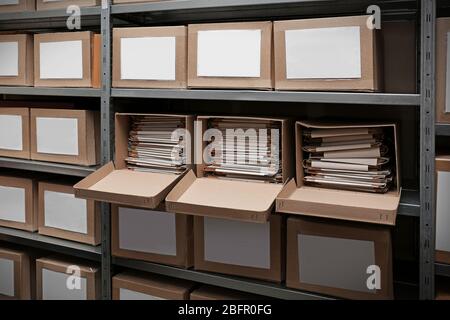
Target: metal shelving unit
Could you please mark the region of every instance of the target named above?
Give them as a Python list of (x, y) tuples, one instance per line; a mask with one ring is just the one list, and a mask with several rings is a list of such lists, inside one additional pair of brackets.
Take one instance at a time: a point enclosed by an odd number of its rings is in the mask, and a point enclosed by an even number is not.
[(85, 88), (59, 88), (21, 87), (0, 87), (0, 94), (15, 95), (21, 95), (44, 96), (57, 96), (80, 97), (101, 97), (101, 89)]

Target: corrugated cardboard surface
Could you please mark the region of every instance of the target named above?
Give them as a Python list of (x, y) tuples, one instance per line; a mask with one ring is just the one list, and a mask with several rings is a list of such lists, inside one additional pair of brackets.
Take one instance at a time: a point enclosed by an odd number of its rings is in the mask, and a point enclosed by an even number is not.
[[(450, 172), (450, 157), (448, 156), (440, 156), (436, 157), (436, 171)], [(440, 250), (436, 250), (435, 255), (435, 261), (441, 263), (450, 264), (450, 252)], [(436, 185), (438, 182), (438, 178), (436, 178)]]
[[(382, 77), (378, 69), (381, 69), (382, 64), (378, 55), (381, 51), (378, 47), (375, 30), (371, 30), (367, 28), (366, 23), (368, 16), (355, 16), (351, 17), (326, 18), (314, 19), (308, 19), (285, 21), (278, 21), (274, 22), (275, 72), (275, 88), (278, 90), (324, 90), (322, 91), (337, 90), (376, 91), (381, 90), (381, 85)], [(361, 42), (361, 79), (287, 79), (286, 74), (285, 31), (290, 30), (320, 28), (345, 27), (348, 26), (360, 26)]]
[(92, 81), (92, 87), (98, 89), (102, 87), (102, 35), (100, 34), (94, 34), (92, 38), (92, 75), (91, 73)]
[[(236, 23), (200, 24), (193, 24), (188, 26), (188, 87), (197, 88), (237, 88), (264, 89), (268, 90), (273, 88), (272, 71), (273, 58), (272, 57), (272, 22), (240, 22)], [(261, 30), (261, 69), (259, 78), (222, 77), (201, 77), (197, 76), (197, 36), (199, 31), (216, 30), (240, 30)]]
[[(195, 246), (194, 251), (195, 259), (194, 266), (196, 270), (208, 271), (241, 276), (252, 278), (261, 279), (276, 282), (280, 282), (284, 280), (284, 265), (285, 261), (284, 254), (284, 245), (285, 227), (283, 217), (279, 215), (272, 215), (267, 223), (270, 223), (270, 269), (244, 266), (240, 265), (215, 262), (205, 260), (204, 218), (198, 216), (194, 217), (194, 240)], [(232, 236), (232, 230), (230, 230), (230, 236)], [(227, 239), (222, 240), (227, 242)], [(234, 257), (237, 259), (240, 257)]]
[[(86, 165), (86, 166), (95, 165), (100, 161), (100, 117), (99, 112), (96, 111), (82, 110), (44, 109), (31, 109), (31, 159), (36, 160), (64, 163)], [(78, 120), (78, 155), (64, 155), (37, 153), (36, 118), (40, 117), (51, 118), (69, 118)]]
[[(311, 122), (297, 122), (296, 127), (296, 175), (297, 185), (293, 179), (289, 182), (278, 197), (276, 203), (276, 211), (281, 212), (302, 215), (306, 215), (331, 218), (366, 222), (380, 224), (395, 225), (396, 217), (400, 199), (400, 193), (401, 189), (400, 182), (399, 151), (396, 124), (343, 125), (330, 125), (318, 124)], [(368, 127), (392, 127), (394, 131), (395, 148), (396, 158), (396, 189), (392, 190), (385, 194), (376, 194), (361, 192), (321, 188), (303, 185), (303, 171), (302, 164), (303, 160), (302, 141), (302, 127), (319, 128), (333, 128)]]
[[(26, 34), (11, 34), (9, 35), (0, 35), (0, 42), (18, 42), (18, 53), (19, 69), (18, 76), (4, 76), (0, 77), (0, 85), (21, 86), (32, 86), (34, 82), (34, 69), (33, 65), (34, 63), (34, 51), (33, 36)], [(1, 6), (0, 7), (0, 13), (1, 11)]]
[(128, 271), (115, 275), (112, 279), (112, 300), (120, 300), (120, 288), (122, 288), (146, 294), (164, 299), (173, 300), (189, 300), (189, 294), (194, 287), (194, 283), (185, 280), (177, 279), (161, 276)]
[(8, 260), (12, 260), (14, 263), (14, 296), (10, 298), (25, 300), (30, 300), (33, 296), (34, 288), (32, 288), (32, 281), (31, 277), (32, 273), (32, 269), (30, 263), (30, 258), (27, 253), (24, 252), (0, 247), (0, 258)]
[[(187, 28), (183, 26), (177, 26), (175, 27), (163, 27), (131, 28), (114, 28), (113, 33), (113, 78), (112, 83), (113, 87), (136, 88), (186, 88), (187, 84)], [(142, 37), (176, 37), (176, 76), (174, 81), (170, 80), (166, 81), (156, 80), (121, 80), (121, 38), (140, 38)]]
[[(286, 285), (289, 287), (343, 298), (350, 299), (393, 299), (392, 253), (390, 229), (386, 227), (374, 226), (363, 224), (347, 223), (336, 221), (329, 222), (321, 219), (303, 218), (299, 218), (289, 217), (287, 225), (287, 271)], [(299, 251), (297, 238), (299, 234), (340, 239), (350, 239), (374, 242), (375, 252), (375, 264), (380, 267), (380, 279), (381, 289), (377, 290), (373, 293), (350, 290), (322, 285), (313, 284), (307, 283), (300, 279), (299, 264)], [(353, 266), (350, 261), (348, 266), (350, 274)], [(318, 265), (315, 267), (319, 274), (322, 266)], [(317, 257), (321, 256), (323, 252), (317, 252)], [(315, 263), (313, 261), (304, 263)]]
[(438, 18), (436, 25), (436, 121), (440, 123), (450, 123), (450, 113), (445, 113), (446, 95), (447, 61), (447, 56), (449, 53), (447, 53), (447, 33), (450, 32), (450, 18)]
[(66, 274), (67, 268), (74, 265), (80, 267), (80, 277), (85, 278), (87, 283), (87, 300), (98, 300), (101, 295), (101, 282), (100, 280), (101, 276), (100, 271), (95, 264), (81, 260), (70, 259), (55, 257), (51, 257), (47, 258), (41, 258), (36, 260), (36, 296), (37, 300), (42, 300), (42, 287), (43, 289), (42, 277), (43, 269), (45, 269), (60, 273)]
[(0, 220), (0, 225), (2, 226), (25, 230), (33, 232), (37, 230), (38, 226), (38, 221), (37, 216), (38, 212), (37, 191), (38, 193), (37, 183), (35, 180), (31, 179), (1, 175), (0, 178), (0, 186), (12, 187), (25, 189), (25, 213), (26, 219), (25, 223), (18, 222), (12, 221)]
[(39, 11), (46, 10), (61, 9), (65, 9), (69, 6), (71, 5), (75, 5), (79, 7), (85, 7), (96, 6), (101, 4), (101, 0), (58, 0), (48, 1), (40, 0), (36, 0), (36, 10)]
[[(100, 204), (92, 200), (87, 200), (87, 234), (80, 233), (46, 226), (45, 219), (45, 206), (44, 195), (45, 191), (50, 191), (70, 194), (74, 194), (74, 190), (71, 184), (62, 184), (46, 182), (39, 182), (39, 212), (38, 219), (39, 233), (42, 234), (60, 238), (94, 245), (98, 245), (101, 241), (100, 207)], [(64, 215), (63, 211), (60, 215)]]
[(264, 297), (244, 292), (218, 287), (211, 286), (207, 285), (203, 285), (199, 288), (194, 290), (190, 295), (190, 300), (260, 300), (264, 299)]
[[(175, 214), (176, 250), (176, 255), (162, 254), (149, 252), (137, 251), (120, 248), (119, 217), (119, 205), (112, 205), (112, 254), (113, 256), (159, 263), (178, 266), (187, 268), (193, 266), (193, 245), (194, 241), (193, 236), (193, 220), (191, 216), (179, 214)], [(152, 215), (152, 211), (148, 211), (148, 215)]]
[(1, 107), (0, 110), (0, 115), (14, 115), (21, 116), (22, 121), (21, 126), (22, 124), (22, 150), (12, 150), (0, 149), (0, 156), (11, 157), (17, 158), (30, 159), (30, 112), (28, 108), (5, 108)]
[(19, 0), (19, 4), (17, 5), (0, 5), (0, 13), (9, 12), (20, 12), (31, 11), (35, 11), (35, 6), (36, 0)]

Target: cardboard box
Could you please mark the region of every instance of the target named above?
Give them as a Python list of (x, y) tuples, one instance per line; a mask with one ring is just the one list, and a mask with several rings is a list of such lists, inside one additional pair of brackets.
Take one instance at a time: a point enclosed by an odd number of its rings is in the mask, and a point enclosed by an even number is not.
[[(397, 212), (401, 195), (399, 159), (399, 150), (397, 134), (397, 126), (394, 124), (366, 124), (362, 125), (350, 124), (344, 124), (340, 125), (309, 122), (297, 122), (295, 131), (296, 141), (296, 184), (294, 178), (289, 182), (277, 198), (276, 203), (276, 211), (286, 213), (348, 220), (390, 225), (395, 225)], [(392, 135), (392, 140), (395, 145), (395, 160), (395, 166), (396, 170), (395, 183), (395, 189), (383, 194), (331, 189), (303, 185), (303, 179), (304, 173), (302, 165), (303, 160), (302, 143), (302, 128), (357, 128), (359, 127), (379, 127), (390, 128)]]
[(318, 90), (323, 91), (338, 90), (361, 91), (377, 91), (381, 90), (382, 75), (380, 73), (382, 66), (379, 53), (381, 53), (376, 33), (376, 29), (372, 30), (367, 27), (366, 23), (369, 16), (355, 16), (351, 17), (341, 17), (280, 21), (274, 22), (275, 72), (275, 90)]
[(188, 86), (192, 88), (230, 88), (273, 89), (272, 70), (272, 22), (241, 22), (209, 24), (194, 24), (188, 26)]
[(41, 234), (94, 245), (100, 244), (101, 240), (101, 235), (100, 204), (94, 201), (75, 198), (72, 184), (66, 184), (46, 182), (39, 182), (39, 212), (38, 217), (39, 233)]
[(244, 292), (218, 287), (206, 285), (202, 285), (201, 287), (191, 292), (190, 296), (190, 300), (263, 300), (265, 297)]
[(439, 123), (450, 123), (450, 39), (450, 18), (438, 18), (436, 24), (436, 98), (436, 121)]
[(4, 297), (13, 299), (28, 300), (34, 297), (33, 279), (34, 273), (33, 259), (24, 251), (0, 247), (0, 298)]
[(450, 264), (450, 233), (448, 228), (450, 221), (450, 200), (449, 196), (450, 180), (450, 155), (441, 155), (436, 157), (436, 232), (436, 244), (435, 261), (447, 264)]
[(185, 280), (166, 277), (157, 275), (127, 271), (114, 276), (112, 279), (112, 299), (115, 300), (189, 300), (189, 294), (194, 287), (194, 283)]
[[(88, 262), (81, 260), (72, 260), (64, 258), (48, 257), (50, 258), (41, 258), (36, 260), (36, 292), (37, 300), (96, 300), (100, 299), (101, 293), (101, 277), (100, 270), (92, 262)], [(74, 276), (74, 272), (79, 270), (79, 277)], [(67, 284), (73, 284), (73, 289), (68, 289)], [(70, 276), (74, 278), (69, 279)]]
[[(115, 117), (115, 161), (107, 164), (75, 185), (75, 193), (76, 197), (84, 198), (113, 203), (145, 208), (153, 209), (157, 208), (182, 175), (163, 173), (141, 172), (134, 171), (127, 169), (125, 160), (128, 156), (128, 145), (129, 131), (131, 123), (131, 116), (141, 115), (139, 114), (123, 113), (117, 113)], [(154, 115), (168, 117), (185, 117), (186, 129), (192, 137), (193, 135), (193, 116), (186, 115), (152, 114)], [(191, 139), (191, 144), (189, 149), (193, 151), (193, 139)]]
[(3, 35), (0, 35), (0, 50), (1, 54), (0, 59), (0, 85), (13, 86), (32, 86), (34, 82), (33, 57), (33, 36), (26, 34), (7, 34)]
[(35, 1), (37, 0), (5, 0), (0, 3), (0, 13), (21, 12), (31, 11), (35, 11)]
[(75, 5), (79, 7), (88, 7), (97, 6), (101, 4), (101, 0), (36, 0), (36, 10), (39, 11), (48, 10), (61, 9), (65, 9), (71, 5)]
[(99, 87), (99, 84), (93, 82), (93, 78), (98, 77), (99, 70), (101, 69), (100, 63), (101, 49), (98, 36), (96, 38), (92, 32), (88, 31), (82, 32), (71, 32), (59, 33), (35, 34), (34, 39), (35, 48), (34, 55), (34, 83), (36, 87)]
[(80, 110), (46, 109), (31, 109), (31, 159), (36, 160), (75, 164), (89, 166), (98, 164), (100, 160), (100, 117), (98, 111)]
[(191, 216), (136, 208), (112, 205), (112, 256), (146, 261), (183, 267), (189, 267), (193, 265), (193, 221)]
[(25, 230), (28, 231), (37, 231), (37, 191), (37, 183), (34, 179), (4, 175), (0, 175), (0, 225), (2, 226)]
[(174, 27), (119, 28), (113, 28), (113, 87), (150, 88), (186, 88), (187, 84), (187, 28), (184, 26), (176, 26)]
[[(271, 213), (276, 198), (280, 193), (293, 172), (290, 154), (291, 142), (291, 132), (292, 126), (290, 121), (286, 119), (234, 117), (226, 116), (198, 116), (197, 123), (196, 145), (204, 147), (196, 149), (199, 154), (196, 159), (201, 159), (201, 163), (196, 165), (197, 176), (193, 171), (187, 173), (166, 197), (166, 209), (170, 212), (204, 216), (220, 217), (244, 221), (261, 222), (266, 222)], [(257, 181), (234, 179), (219, 179), (209, 176), (204, 176), (204, 167), (203, 150), (207, 143), (203, 141), (203, 135), (207, 127), (207, 121), (214, 118), (252, 120), (264, 120), (279, 121), (281, 125), (281, 150), (286, 156), (281, 156), (283, 183), (263, 183)]]
[(450, 280), (446, 277), (436, 277), (435, 280), (436, 292), (435, 296), (435, 300), (450, 300)]
[(30, 159), (30, 139), (29, 116), (29, 108), (1, 108), (0, 110), (0, 156), (19, 158)]
[[(384, 226), (306, 218), (289, 217), (287, 225), (287, 255), (286, 286), (293, 288), (348, 299), (393, 299), (392, 253), (390, 229)], [(378, 272), (374, 266), (379, 266), (379, 279), (375, 280), (376, 276), (374, 272)]]
[(272, 215), (265, 224), (208, 217), (194, 217), (194, 227), (195, 259), (194, 266), (196, 270), (208, 271), (278, 282), (284, 281), (284, 266), (285, 260), (284, 251), (285, 227), (283, 217), (279, 215)]

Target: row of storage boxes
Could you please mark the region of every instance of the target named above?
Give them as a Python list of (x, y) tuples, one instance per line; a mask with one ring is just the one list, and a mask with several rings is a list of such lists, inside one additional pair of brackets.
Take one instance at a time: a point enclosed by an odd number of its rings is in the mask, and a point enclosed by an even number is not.
[(100, 5), (101, 0), (0, 0), (0, 13), (24, 12), (35, 11), (39, 11), (59, 9), (65, 9), (71, 5), (75, 5), (79, 7), (86, 7)]

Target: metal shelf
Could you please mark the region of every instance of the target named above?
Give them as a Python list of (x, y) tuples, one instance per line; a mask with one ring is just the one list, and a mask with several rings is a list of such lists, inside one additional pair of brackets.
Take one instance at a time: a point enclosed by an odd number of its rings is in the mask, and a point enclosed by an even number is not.
[(51, 96), (62, 96), (85, 97), (101, 97), (101, 90), (92, 88), (54, 88), (32, 87), (4, 87), (0, 86), (0, 94), (19, 95), (28, 95)]
[(137, 98), (177, 99), (212, 100), (245, 101), (293, 102), (326, 103), (360, 104), (383, 105), (391, 105), (420, 106), (420, 94), (397, 94), (375, 93), (326, 92), (296, 92), (274, 91), (227, 90), (202, 90), (194, 89), (190, 90), (182, 89), (112, 89), (112, 97)]
[(95, 171), (99, 167), (95, 166), (89, 167), (56, 163), (21, 159), (0, 157), (0, 167), (7, 168), (51, 173), (74, 176), (81, 177), (87, 176)]
[(439, 263), (435, 263), (435, 274), (439, 276), (441, 276), (450, 277), (450, 265), (446, 264)]
[(152, 273), (160, 274), (176, 278), (183, 279), (216, 286), (237, 290), (260, 295), (280, 299), (303, 300), (328, 300), (333, 298), (287, 288), (282, 285), (266, 282), (229, 276), (218, 274), (191, 270), (134, 260), (118, 258), (113, 258), (113, 264), (119, 266)]
[(445, 124), (437, 123), (435, 128), (436, 132), (436, 135), (441, 136), (450, 136), (450, 124)]
[(31, 232), (20, 230), (3, 227), (0, 227), (0, 240), (21, 245), (23, 245), (54, 252), (78, 257), (91, 260), (100, 261), (101, 257), (101, 247), (97, 245), (97, 247), (85, 244), (70, 241), (46, 236)]
[(402, 190), (400, 202), (398, 212), (399, 215), (404, 215), (409, 216), (420, 217), (420, 195), (418, 191), (414, 190)]

